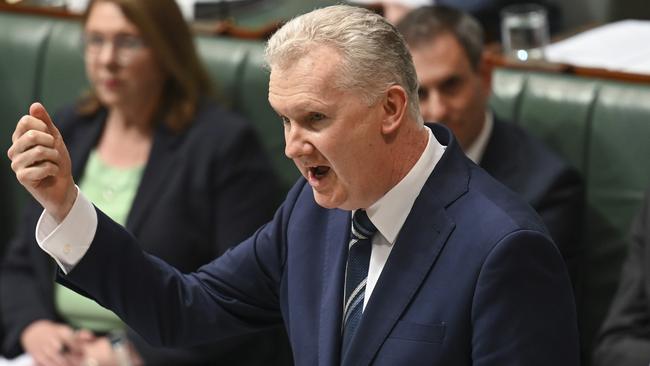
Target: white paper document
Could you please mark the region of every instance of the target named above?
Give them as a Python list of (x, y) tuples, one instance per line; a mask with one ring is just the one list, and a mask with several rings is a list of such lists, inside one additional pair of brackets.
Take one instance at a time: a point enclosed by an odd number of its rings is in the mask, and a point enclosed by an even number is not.
[(590, 67), (634, 73), (650, 74), (650, 48), (648, 44), (650, 37), (650, 21), (636, 20), (623, 20), (598, 27), (584, 32), (564, 40), (552, 44), (546, 47), (545, 56), (548, 61), (586, 67)]

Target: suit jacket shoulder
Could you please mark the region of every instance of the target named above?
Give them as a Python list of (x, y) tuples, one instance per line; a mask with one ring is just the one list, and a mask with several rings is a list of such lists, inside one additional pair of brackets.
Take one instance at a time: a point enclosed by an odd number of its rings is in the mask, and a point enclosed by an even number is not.
[(495, 120), (494, 128), (480, 165), (491, 175), (506, 186), (522, 196), (538, 213), (549, 230), (554, 241), (562, 253), (572, 278), (576, 277), (580, 260), (582, 224), (584, 211), (584, 184), (578, 172), (538, 139), (512, 123)]
[(574, 180), (580, 182), (577, 172), (556, 153), (551, 150), (541, 141), (513, 123), (495, 120), (493, 132), (489, 140), (480, 166), (499, 181), (524, 197), (534, 208), (539, 207), (548, 191), (555, 185), (557, 180), (566, 175), (571, 175)]

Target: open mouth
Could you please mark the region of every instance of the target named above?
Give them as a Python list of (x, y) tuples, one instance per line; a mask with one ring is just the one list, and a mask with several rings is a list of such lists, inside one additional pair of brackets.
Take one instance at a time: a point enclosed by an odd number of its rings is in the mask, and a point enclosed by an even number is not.
[(309, 176), (310, 180), (312, 178), (319, 180), (323, 178), (327, 175), (330, 170), (330, 168), (326, 166), (316, 166), (314, 167), (310, 167), (308, 171)]

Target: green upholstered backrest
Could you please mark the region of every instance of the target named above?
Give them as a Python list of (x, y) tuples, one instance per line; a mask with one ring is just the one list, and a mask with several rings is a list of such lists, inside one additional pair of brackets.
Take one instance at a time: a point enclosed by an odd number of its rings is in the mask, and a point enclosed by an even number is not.
[[(0, 150), (3, 156), (11, 144), (11, 137), (16, 123), (21, 116), (27, 113), (30, 103), (38, 97), (38, 83), (40, 79), (39, 67), (42, 63), (44, 49), (50, 33), (51, 27), (50, 22), (42, 22), (40, 17), (17, 17), (0, 12)], [(18, 211), (25, 197), (24, 190), (19, 187), (12, 173), (7, 159), (3, 158), (0, 167), (0, 199), (1, 210), (0, 215), (0, 255), (6, 242), (12, 234)]]
[(576, 299), (578, 308), (583, 351), (587, 365), (594, 336), (605, 315), (617, 285), (621, 264), (627, 250), (627, 234), (633, 217), (639, 208), (644, 192), (650, 185), (650, 165), (646, 162), (650, 154), (650, 85), (635, 84), (557, 74), (508, 69), (496, 69), (493, 78), (491, 106), (497, 115), (511, 120), (538, 136), (580, 171), (586, 184), (586, 203), (584, 227), (578, 229), (583, 233), (582, 254)]
[(280, 119), (270, 106), (267, 99), (269, 75), (265, 68), (263, 59), (264, 43), (255, 41), (239, 40), (224, 38), (216, 38), (198, 37), (197, 44), (202, 58), (215, 83), (218, 94), (225, 104), (241, 114), (254, 124), (263, 143), (270, 155), (271, 160), (285, 187), (289, 188), (296, 180), (299, 173), (291, 161), (285, 157), (284, 152), (283, 126)]
[(38, 99), (53, 113), (64, 105), (70, 103), (80, 96), (83, 91), (88, 88), (83, 58), (83, 47), (81, 41), (81, 30), (80, 23), (75, 21), (55, 20), (52, 24), (51, 33), (44, 54), (40, 82), (38, 86)]

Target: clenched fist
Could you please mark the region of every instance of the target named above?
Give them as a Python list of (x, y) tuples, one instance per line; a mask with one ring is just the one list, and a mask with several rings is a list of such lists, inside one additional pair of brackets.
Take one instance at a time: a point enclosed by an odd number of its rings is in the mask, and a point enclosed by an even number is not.
[(63, 220), (70, 210), (76, 198), (77, 192), (71, 173), (71, 164), (69, 154), (60, 133), (53, 123), (46, 109), (39, 103), (34, 103), (30, 106), (29, 114), (22, 117), (18, 122), (12, 137), (12, 145), (8, 151), (8, 156), (12, 161), (11, 166), (18, 180), (39, 203), (59, 222)]

